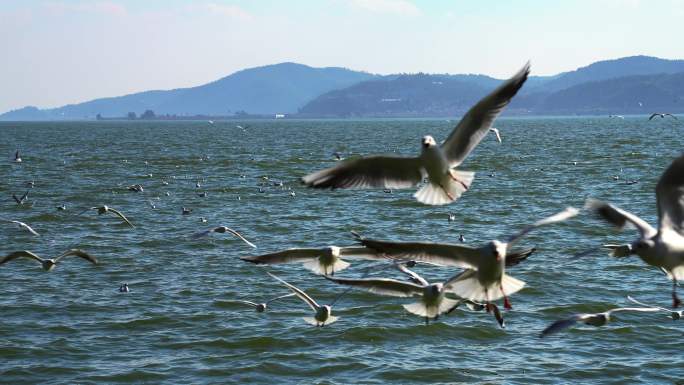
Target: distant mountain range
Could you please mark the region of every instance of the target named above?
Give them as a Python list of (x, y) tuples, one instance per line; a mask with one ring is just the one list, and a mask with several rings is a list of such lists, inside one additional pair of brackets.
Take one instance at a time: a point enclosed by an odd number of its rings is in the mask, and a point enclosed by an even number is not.
[[(501, 80), (482, 75), (403, 74), (382, 76), (340, 68), (316, 68), (294, 63), (283, 63), (243, 70), (213, 82), (197, 87), (164, 91), (149, 91), (124, 96), (98, 99), (83, 103), (42, 110), (35, 107), (27, 107), (0, 115), (0, 120), (92, 119), (99, 114), (102, 118), (125, 117), (131, 112), (138, 116), (148, 109), (158, 115), (197, 116), (248, 116), (282, 114), (299, 117), (390, 117), (394, 116), (437, 117), (460, 115), (479, 99), (499, 84)], [(519, 94), (505, 111), (509, 114), (631, 114), (661, 111), (684, 113), (684, 60), (669, 60), (643, 56), (634, 56), (597, 62), (585, 67), (553, 76), (531, 76)]]

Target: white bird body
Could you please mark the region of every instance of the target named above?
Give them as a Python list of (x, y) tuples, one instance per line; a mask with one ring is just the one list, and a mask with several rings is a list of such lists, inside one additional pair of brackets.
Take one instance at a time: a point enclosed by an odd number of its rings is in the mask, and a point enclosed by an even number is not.
[(273, 274), (268, 273), (270, 276), (279, 281), (291, 290), (299, 298), (309, 306), (315, 313), (314, 317), (303, 317), (304, 321), (314, 326), (321, 327), (334, 322), (339, 318), (332, 315), (332, 307), (329, 305), (320, 305), (312, 298), (303, 291), (295, 286), (290, 284)]
[(430, 135), (422, 137), (422, 148), (420, 156), (410, 158), (391, 156), (374, 156), (343, 161), (332, 167), (304, 176), (301, 181), (312, 188), (370, 188), (397, 189), (408, 188), (418, 185), (427, 177), (427, 183), (413, 195), (419, 202), (430, 205), (441, 205), (450, 203), (458, 199), (461, 194), (468, 189), (474, 177), (474, 172), (456, 170), (489, 131), (493, 122), (526, 81), (529, 71), (529, 62), (519, 72), (481, 100), (467, 112), (445, 141), (440, 146)]
[(586, 207), (594, 211), (606, 221), (620, 228), (629, 223), (636, 227), (641, 235), (627, 247), (616, 248), (615, 256), (638, 255), (645, 263), (662, 269), (673, 282), (672, 296), (673, 302), (673, 307), (678, 307), (681, 302), (677, 296), (676, 291), (677, 281), (684, 280), (684, 154), (673, 161), (669, 167), (665, 170), (656, 186), (656, 194), (659, 218), (659, 225), (657, 230), (645, 221), (633, 214), (607, 203), (592, 199), (587, 200)]

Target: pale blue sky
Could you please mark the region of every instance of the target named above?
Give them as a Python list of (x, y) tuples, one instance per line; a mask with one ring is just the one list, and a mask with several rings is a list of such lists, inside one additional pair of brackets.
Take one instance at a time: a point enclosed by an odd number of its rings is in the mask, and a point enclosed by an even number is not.
[(519, 1), (489, 0), (478, 1), (452, 0), (423, 1), (399, 0), (252, 0), (185, 1), (181, 0), (119, 0), (97, 1), (69, 0), (0, 0), (0, 48), (3, 53), (0, 65), (0, 112), (29, 105), (43, 108), (152, 89), (166, 89), (199, 85), (245, 68), (289, 61), (315, 66), (339, 66), (376, 73), (416, 72), (445, 73), (480, 73), (506, 78), (530, 58), (534, 74), (546, 75), (575, 69), (598, 60), (641, 54), (674, 59), (684, 58), (684, 0), (583, 0), (569, 1), (523, 0)]

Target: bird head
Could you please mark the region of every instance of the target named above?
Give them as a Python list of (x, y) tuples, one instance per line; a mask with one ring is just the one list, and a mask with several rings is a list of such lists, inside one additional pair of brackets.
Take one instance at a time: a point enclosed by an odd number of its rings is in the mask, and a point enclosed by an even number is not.
[(54, 260), (55, 259), (47, 259), (42, 262), (42, 266), (45, 271), (50, 271), (54, 268), (56, 264)]
[(497, 262), (501, 262), (505, 260), (505, 258), (507, 251), (507, 244), (499, 241), (497, 240), (493, 240), (490, 245), (491, 245), (491, 251), (493, 256)]
[(257, 310), (255, 311), (260, 313), (265, 311), (267, 307), (268, 306), (264, 303), (261, 303), (257, 305), (255, 309)]
[(336, 246), (329, 246), (325, 249), (330, 253), (331, 256), (335, 257), (339, 257), (340, 255), (340, 248)]
[(434, 146), (438, 145), (437, 144), (435, 140), (432, 136), (428, 135), (427, 135), (423, 137), (421, 142), (424, 149)]

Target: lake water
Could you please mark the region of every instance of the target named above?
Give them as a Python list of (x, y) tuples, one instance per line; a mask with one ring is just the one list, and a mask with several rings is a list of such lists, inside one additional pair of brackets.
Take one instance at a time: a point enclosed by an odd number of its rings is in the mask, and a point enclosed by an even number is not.
[[(490, 315), (461, 308), (429, 325), (400, 306), (413, 301), (352, 290), (332, 309), (340, 321), (320, 329), (302, 322), (311, 310), (294, 297), (281, 300), (261, 314), (229, 300), (240, 299), (263, 301), (288, 291), (264, 273), (270, 270), (326, 304), (344, 289), (295, 265), (260, 267), (242, 262), (237, 258), (254, 254), (251, 248), (230, 236), (217, 234), (199, 241), (188, 238), (197, 231), (224, 224), (238, 230), (264, 253), (287, 248), (355, 244), (350, 229), (372, 238), (457, 243), (461, 233), (472, 246), (506, 236), (529, 223), (570, 206), (581, 207), (588, 196), (608, 200), (656, 224), (655, 183), (668, 164), (681, 153), (683, 124), (676, 121), (629, 117), (624, 120), (601, 118), (500, 118), (496, 123), (503, 136), (502, 145), (488, 135), (462, 167), (477, 172), (472, 188), (454, 204), (438, 207), (420, 205), (411, 197), (415, 190), (318, 191), (300, 186), (297, 178), (335, 163), (333, 153), (340, 150), (345, 157), (377, 153), (418, 154), (421, 136), (431, 134), (442, 141), (456, 123), (440, 120), (305, 121), (203, 122), (112, 122), (0, 123), (0, 153), (8, 158), (0, 164), (0, 217), (28, 222), (42, 237), (35, 237), (6, 223), (0, 229), (0, 254), (27, 249), (47, 258), (76, 247), (95, 255), (101, 263), (96, 267), (78, 258), (67, 259), (48, 274), (25, 258), (0, 266), (0, 382), (9, 384), (94, 383), (241, 383), (260, 384), (293, 383), (351, 384), (492, 383), (520, 384), (648, 382), (670, 384), (684, 376), (683, 321), (674, 322), (664, 314), (620, 314), (612, 324), (599, 328), (582, 325), (542, 340), (537, 336), (549, 323), (573, 313), (602, 311), (627, 304), (626, 296), (669, 307), (671, 283), (660, 272), (636, 259), (612, 259), (599, 251), (581, 260), (571, 260), (572, 254), (603, 243), (632, 241), (636, 230), (614, 231), (588, 214), (530, 233), (518, 246), (538, 248), (536, 254), (508, 272), (528, 285), (512, 297), (513, 310), (506, 312), (507, 329), (501, 330)], [(102, 204), (121, 210), (137, 227), (130, 229), (113, 216), (79, 211)], [(454, 269), (425, 267), (416, 269), (432, 282), (454, 275)], [(357, 277), (368, 262), (359, 261), (338, 276)], [(28, 191), (29, 204), (17, 206), (10, 196)], [(401, 278), (392, 268), (374, 271), (373, 276)], [(16, 148), (22, 149), (23, 164), (10, 162)], [(126, 186), (138, 183), (145, 187), (142, 193), (126, 191)], [(117, 292), (122, 282), (129, 283), (131, 293)], [(180, 215), (182, 206), (193, 209), (192, 215)], [(447, 222), (448, 213), (455, 213), (456, 221)], [(55, 210), (66, 203), (67, 211)]]

